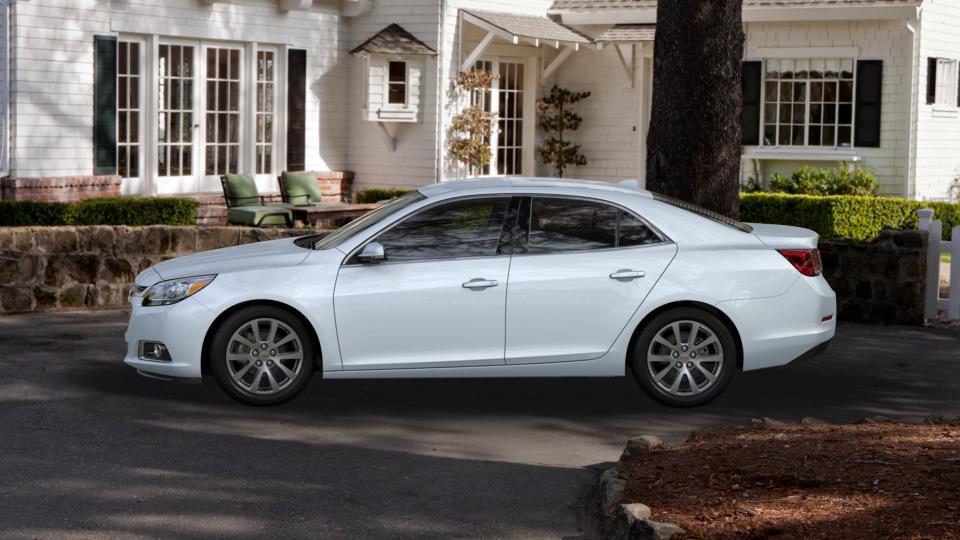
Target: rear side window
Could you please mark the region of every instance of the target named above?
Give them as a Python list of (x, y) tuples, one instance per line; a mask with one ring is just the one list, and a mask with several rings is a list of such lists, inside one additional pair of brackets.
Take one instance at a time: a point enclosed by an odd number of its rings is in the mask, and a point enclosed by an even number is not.
[(595, 201), (577, 199), (534, 197), (529, 206), (529, 232), (526, 252), (535, 254), (554, 253), (635, 246), (660, 242), (661, 238), (637, 217), (614, 206)]
[(495, 256), (499, 254), (500, 239), (505, 217), (510, 205), (510, 196), (461, 200), (435, 206), (427, 209), (404, 220), (394, 227), (377, 237), (376, 241), (383, 244), (387, 262), (396, 262), (471, 257)]

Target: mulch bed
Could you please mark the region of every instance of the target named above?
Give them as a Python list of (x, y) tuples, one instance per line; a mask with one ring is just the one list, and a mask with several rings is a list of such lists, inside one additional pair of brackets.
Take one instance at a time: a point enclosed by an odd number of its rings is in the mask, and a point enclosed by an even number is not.
[(623, 503), (641, 502), (651, 507), (655, 521), (676, 523), (687, 531), (683, 538), (841, 538), (848, 539), (903, 538), (960, 538), (960, 423), (955, 421), (914, 424), (883, 422), (848, 425), (801, 425), (766, 422), (751, 428), (721, 428), (696, 434), (683, 444), (667, 446), (627, 458), (622, 464), (629, 478)]

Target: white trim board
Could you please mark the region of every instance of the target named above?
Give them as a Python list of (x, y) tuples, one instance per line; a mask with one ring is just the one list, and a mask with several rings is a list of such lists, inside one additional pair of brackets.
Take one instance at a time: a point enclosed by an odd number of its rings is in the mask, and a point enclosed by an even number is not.
[(833, 58), (859, 58), (859, 47), (758, 47), (750, 50), (746, 57), (752, 57), (778, 59)]
[(279, 41), (277, 32), (265, 32), (256, 28), (240, 27), (221, 28), (206, 26), (181, 25), (172, 22), (166, 25), (158, 25), (155, 20), (142, 17), (122, 16), (113, 16), (110, 21), (110, 28), (112, 32), (121, 33), (146, 34), (154, 34), (189, 39), (229, 41), (236, 42), (255, 42), (276, 45), (290, 45), (294, 43), (288, 39)]

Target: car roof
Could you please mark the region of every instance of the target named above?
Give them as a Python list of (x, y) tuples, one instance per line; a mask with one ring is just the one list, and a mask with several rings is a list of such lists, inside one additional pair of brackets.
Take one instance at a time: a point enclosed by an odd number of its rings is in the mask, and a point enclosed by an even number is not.
[(652, 192), (640, 189), (636, 180), (627, 180), (617, 184), (599, 181), (534, 177), (523, 177), (511, 176), (509, 177), (485, 177), (441, 182), (421, 187), (418, 191), (428, 197), (460, 191), (477, 189), (494, 191), (509, 188), (556, 188), (594, 190), (629, 194), (648, 198), (652, 198)]

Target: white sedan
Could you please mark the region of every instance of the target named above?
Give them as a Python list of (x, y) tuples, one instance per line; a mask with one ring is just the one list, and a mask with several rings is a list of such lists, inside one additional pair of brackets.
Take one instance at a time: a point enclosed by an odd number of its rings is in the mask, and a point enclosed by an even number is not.
[(659, 403), (695, 407), (721, 394), (736, 372), (783, 365), (821, 352), (835, 334), (836, 296), (822, 275), (815, 232), (788, 226), (741, 223), (658, 194), (605, 183), (546, 179), (491, 178), (433, 184), (403, 196), (329, 234), (262, 242), (200, 253), (163, 262), (139, 274), (132, 294), (125, 363), (147, 376), (171, 380), (198, 380), (209, 373), (230, 396), (249, 405), (282, 404), (302, 391), (315, 374), (326, 379), (455, 377), (616, 377), (631, 371), (642, 389)]

